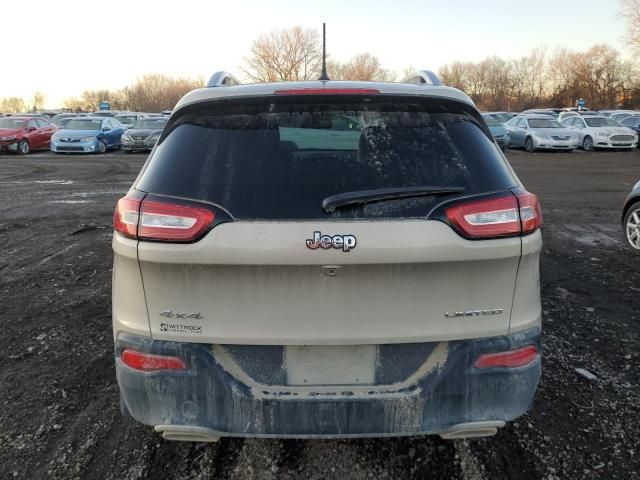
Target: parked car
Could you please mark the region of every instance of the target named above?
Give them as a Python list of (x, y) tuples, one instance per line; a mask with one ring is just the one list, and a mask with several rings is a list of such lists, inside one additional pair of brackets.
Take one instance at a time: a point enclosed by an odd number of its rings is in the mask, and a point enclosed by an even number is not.
[(587, 151), (591, 151), (595, 148), (636, 148), (638, 143), (638, 134), (629, 128), (621, 126), (618, 122), (603, 116), (576, 116), (564, 120), (562, 124), (571, 129), (572, 132), (578, 136), (578, 141), (582, 148)]
[(64, 119), (77, 118), (75, 117), (87, 116), (87, 114), (85, 113), (63, 113), (55, 115), (52, 119), (52, 123), (53, 123), (58, 126), (62, 126), (63, 124), (62, 120)]
[(123, 133), (122, 138), (122, 148), (125, 152), (129, 153), (133, 151), (150, 151), (154, 147), (162, 132), (168, 120), (168, 117), (160, 116), (148, 117), (139, 119), (134, 126)]
[(609, 116), (609, 118), (619, 123), (620, 123), (627, 118), (635, 116), (635, 112), (617, 112), (619, 113), (614, 113)]
[(110, 149), (121, 148), (121, 138), (124, 128), (119, 122), (112, 118), (89, 116), (88, 117), (74, 118), (67, 123), (64, 128), (60, 130), (52, 137), (51, 144), (51, 151), (58, 153), (82, 152), (89, 153), (103, 153)]
[(97, 111), (89, 114), (90, 116), (105, 117), (114, 117), (120, 114), (121, 112), (117, 110), (103, 110), (101, 111)]
[[(116, 371), (124, 412), (173, 440), (215, 441), (221, 436), (366, 436), (438, 433), (447, 438), (488, 435), (529, 409), (541, 373), (539, 271), (541, 213), (537, 198), (523, 187), (496, 148), (491, 133), (470, 98), (458, 90), (436, 84), (432, 73), (419, 86), (387, 83), (314, 81), (210, 87), (192, 91), (179, 101), (152, 154), (128, 194), (118, 202), (114, 215), (113, 321)], [(344, 126), (343, 117), (358, 119), (348, 138), (326, 134)]]
[(490, 130), (492, 135), (499, 147), (503, 150), (505, 150), (509, 144), (509, 136), (507, 131), (504, 125), (495, 119), (492, 115), (488, 114), (483, 114), (482, 116)]
[(28, 154), (31, 150), (48, 149), (52, 136), (58, 129), (55, 125), (43, 118), (28, 116), (12, 116), (0, 118), (0, 151), (13, 151), (19, 154), (24, 155)]
[(539, 149), (560, 150), (572, 151), (578, 147), (578, 140), (576, 135), (575, 135), (556, 120), (546, 115), (521, 115), (508, 122), (505, 126), (509, 135), (509, 147), (524, 147), (529, 153)]
[(623, 126), (629, 128), (636, 132), (637, 135), (640, 135), (640, 115), (638, 116), (629, 117), (625, 119), (621, 122), (622, 127)]
[(145, 114), (133, 112), (127, 112), (125, 113), (121, 113), (113, 117), (122, 124), (125, 129), (128, 129), (134, 126), (137, 121), (147, 116)]
[(625, 200), (622, 213), (622, 227), (627, 244), (640, 253), (640, 180), (632, 189), (632, 190)]
[(511, 112), (485, 112), (485, 114), (490, 116), (496, 120), (500, 123), (503, 124), (510, 120), (516, 116), (517, 116), (517, 113)]
[(521, 112), (521, 115), (533, 115), (531, 114), (540, 115), (545, 115), (549, 116), (553, 118), (557, 118), (559, 114), (560, 113), (556, 112), (552, 109), (531, 109)]

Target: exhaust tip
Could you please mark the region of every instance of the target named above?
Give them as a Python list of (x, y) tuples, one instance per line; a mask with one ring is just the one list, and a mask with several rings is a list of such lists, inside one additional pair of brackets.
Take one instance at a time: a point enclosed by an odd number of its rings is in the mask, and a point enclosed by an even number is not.
[(503, 427), (506, 423), (503, 421), (483, 421), (479, 422), (472, 422), (457, 424), (452, 426), (445, 431), (439, 434), (442, 439), (451, 439), (474, 438), (492, 436), (497, 433), (497, 429)]
[(220, 432), (208, 428), (191, 426), (171, 425), (158, 425), (154, 427), (155, 431), (162, 434), (162, 437), (166, 440), (177, 441), (196, 442), (200, 443), (205, 442), (217, 442), (221, 436)]

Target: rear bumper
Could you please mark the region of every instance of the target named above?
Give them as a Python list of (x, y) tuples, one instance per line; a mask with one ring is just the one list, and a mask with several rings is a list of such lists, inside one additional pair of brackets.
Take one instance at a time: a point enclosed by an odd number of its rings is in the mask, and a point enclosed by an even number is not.
[[(116, 338), (116, 369), (123, 409), (139, 422), (167, 431), (196, 427), (222, 436), (331, 437), (401, 435), (448, 432), (454, 425), (479, 422), (498, 426), (523, 414), (531, 405), (541, 372), (540, 357), (526, 366), (513, 369), (497, 368), (479, 370), (472, 367), (473, 360), (480, 354), (505, 351), (532, 344), (539, 348), (540, 329), (532, 329), (514, 335), (467, 341), (445, 342), (437, 347), (445, 355), (430, 369), (422, 370), (422, 375), (409, 375), (408, 382), (374, 386), (299, 387), (279, 386), (248, 382), (242, 375), (219, 360), (212, 345), (161, 341), (124, 334)], [(142, 373), (125, 366), (119, 358), (125, 348), (148, 353), (180, 356), (190, 365), (188, 372), (172, 373)]]

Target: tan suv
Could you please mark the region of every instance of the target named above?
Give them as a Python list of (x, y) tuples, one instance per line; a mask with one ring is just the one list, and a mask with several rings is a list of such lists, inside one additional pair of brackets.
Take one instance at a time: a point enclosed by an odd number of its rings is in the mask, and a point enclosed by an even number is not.
[(267, 436), (290, 437), (403, 435), (437, 433), (447, 438), (488, 435), (529, 408), (541, 373), (539, 267), (541, 213), (536, 197), (523, 189), (470, 98), (458, 90), (439, 85), (432, 75), (416, 75), (409, 84), (329, 81), (242, 85), (222, 79), (210, 87), (192, 91), (180, 101), (132, 189), (118, 203), (114, 216), (113, 320), (117, 373), (123, 412), (161, 432), (167, 439), (207, 441), (224, 436)]

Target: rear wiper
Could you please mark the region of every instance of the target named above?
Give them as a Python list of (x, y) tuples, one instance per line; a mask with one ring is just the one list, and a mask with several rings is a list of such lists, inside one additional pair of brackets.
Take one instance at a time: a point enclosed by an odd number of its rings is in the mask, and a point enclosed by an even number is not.
[(322, 202), (322, 208), (328, 213), (334, 212), (338, 208), (354, 205), (360, 205), (391, 200), (415, 197), (441, 195), (459, 193), (463, 193), (466, 188), (455, 186), (418, 186), (416, 187), (405, 187), (355, 191), (336, 194), (325, 198)]

